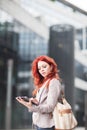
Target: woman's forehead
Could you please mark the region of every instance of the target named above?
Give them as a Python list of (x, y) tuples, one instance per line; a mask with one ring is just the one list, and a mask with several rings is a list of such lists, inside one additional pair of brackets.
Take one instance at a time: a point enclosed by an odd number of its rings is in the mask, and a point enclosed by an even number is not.
[(47, 62), (43, 61), (38, 61), (38, 66), (45, 64), (49, 64)]

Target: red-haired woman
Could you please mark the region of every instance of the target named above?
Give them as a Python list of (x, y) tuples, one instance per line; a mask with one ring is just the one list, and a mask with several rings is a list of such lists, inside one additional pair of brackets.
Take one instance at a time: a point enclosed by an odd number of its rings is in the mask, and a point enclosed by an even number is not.
[(35, 99), (33, 98), (32, 98), (28, 101), (30, 102), (26, 102), (20, 97), (16, 99), (22, 104), (26, 106), (29, 110), (29, 111), (33, 112), (33, 124), (36, 126), (37, 130), (54, 130), (55, 126), (54, 125), (54, 121), (52, 115), (52, 113), (60, 95), (61, 89), (60, 78), (59, 78), (57, 65), (53, 59), (47, 56), (39, 56), (33, 61), (32, 66), (32, 73), (34, 81), (35, 89), (33, 92), (33, 95), (36, 95), (35, 100), (37, 104), (33, 104), (32, 101)]

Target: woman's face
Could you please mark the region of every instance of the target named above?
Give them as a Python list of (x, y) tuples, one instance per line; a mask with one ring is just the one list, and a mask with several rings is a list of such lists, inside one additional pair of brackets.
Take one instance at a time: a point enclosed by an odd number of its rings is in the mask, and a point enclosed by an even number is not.
[(52, 66), (50, 66), (47, 62), (43, 61), (39, 61), (38, 64), (38, 70), (39, 72), (44, 78), (48, 76), (47, 75), (51, 72), (52, 68)]

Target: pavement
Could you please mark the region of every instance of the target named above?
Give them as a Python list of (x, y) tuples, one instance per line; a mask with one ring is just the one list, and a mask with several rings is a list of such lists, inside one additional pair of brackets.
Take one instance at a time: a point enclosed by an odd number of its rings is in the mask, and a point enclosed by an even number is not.
[[(74, 130), (86, 130), (85, 127), (76, 127)], [(15, 130), (32, 130), (32, 129), (15, 129)], [(33, 129), (34, 130), (34, 129)]]
[[(85, 127), (75, 127), (77, 128), (73, 129), (74, 130), (86, 130)], [(27, 129), (13, 129), (16, 130), (35, 130), (33, 129), (29, 129), (25, 128)]]
[(85, 127), (76, 127), (75, 130), (85, 130)]

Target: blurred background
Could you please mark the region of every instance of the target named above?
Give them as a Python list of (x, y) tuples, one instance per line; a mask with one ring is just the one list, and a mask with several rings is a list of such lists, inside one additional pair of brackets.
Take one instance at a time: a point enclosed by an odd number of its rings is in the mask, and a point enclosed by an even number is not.
[(16, 101), (15, 98), (17, 96), (25, 96), (31, 97), (33, 88), (34, 88), (32, 79), (31, 68), (32, 61), (39, 55), (47, 55), (55, 59), (55, 60), (58, 65), (59, 73), (62, 80), (62, 84), (64, 88), (66, 97), (72, 106), (73, 110), (78, 121), (78, 126), (87, 128), (87, 10), (81, 5), (80, 3), (81, 7), (77, 4), (72, 3), (66, 0), (0, 0), (0, 129), (23, 129), (32, 128), (32, 113), (29, 113), (27, 109)]

